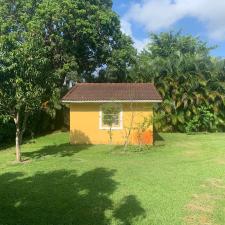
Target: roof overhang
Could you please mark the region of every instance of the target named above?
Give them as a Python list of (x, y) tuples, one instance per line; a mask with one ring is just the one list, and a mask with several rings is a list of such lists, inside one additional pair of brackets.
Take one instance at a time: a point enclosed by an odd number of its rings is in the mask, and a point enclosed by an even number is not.
[(87, 101), (82, 101), (66, 100), (62, 100), (62, 103), (160, 103), (163, 101), (161, 100), (105, 100), (91, 101), (85, 100)]

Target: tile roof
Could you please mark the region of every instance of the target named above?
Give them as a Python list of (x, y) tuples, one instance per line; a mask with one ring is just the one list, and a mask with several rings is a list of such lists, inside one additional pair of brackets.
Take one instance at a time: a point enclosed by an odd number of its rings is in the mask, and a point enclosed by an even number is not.
[(72, 87), (66, 95), (62, 99), (63, 102), (100, 102), (121, 101), (128, 102), (132, 101), (153, 102), (161, 102), (162, 98), (152, 83), (78, 83), (73, 87)]

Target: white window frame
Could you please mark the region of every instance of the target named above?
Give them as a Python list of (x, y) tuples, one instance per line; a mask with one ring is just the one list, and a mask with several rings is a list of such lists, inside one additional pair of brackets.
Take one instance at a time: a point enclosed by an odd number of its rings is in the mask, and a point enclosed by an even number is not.
[[(123, 112), (122, 105), (119, 105), (120, 109), (121, 109), (119, 115), (120, 113), (119, 117), (119, 121), (120, 125), (121, 126), (113, 127), (113, 125), (111, 129), (114, 130), (122, 130), (123, 128)], [(111, 127), (103, 126), (102, 121), (102, 113), (103, 115), (102, 108), (103, 107), (101, 104), (99, 114), (99, 129), (102, 130), (110, 130), (110, 128)]]

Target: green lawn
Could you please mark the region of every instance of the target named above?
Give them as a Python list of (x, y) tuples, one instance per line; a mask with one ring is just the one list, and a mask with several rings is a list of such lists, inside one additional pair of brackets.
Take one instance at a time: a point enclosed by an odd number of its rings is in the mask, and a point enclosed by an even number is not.
[(162, 140), (155, 146), (141, 153), (129, 148), (125, 153), (121, 147), (105, 146), (72, 146), (68, 144), (68, 133), (56, 133), (35, 139), (33, 143), (26, 143), (22, 148), (24, 162), (20, 164), (14, 164), (14, 148), (10, 148), (0, 151), (0, 225), (7, 225), (118, 225), (179, 225), (184, 224), (225, 225), (225, 134), (202, 134), (196, 135), (174, 134), (162, 134)]

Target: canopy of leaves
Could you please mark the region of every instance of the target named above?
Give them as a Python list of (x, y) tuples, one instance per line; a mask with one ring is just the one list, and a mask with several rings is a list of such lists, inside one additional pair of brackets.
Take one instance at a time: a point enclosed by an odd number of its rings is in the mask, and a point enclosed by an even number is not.
[(112, 11), (112, 0), (90, 0), (86, 1), (80, 0), (12, 0), (6, 1), (0, 0), (0, 111), (1, 119), (7, 120), (14, 116), (18, 111), (22, 116), (26, 112), (33, 112), (41, 108), (50, 109), (60, 108), (59, 102), (62, 92), (65, 80), (84, 81), (125, 81), (130, 67), (134, 60), (136, 52), (132, 46), (132, 40), (123, 34), (120, 29), (120, 21), (117, 14)]
[(164, 131), (185, 131), (186, 122), (194, 118), (198, 112), (198, 106), (204, 106), (208, 107), (211, 105), (216, 118), (215, 123), (209, 130), (217, 129), (218, 130), (225, 130), (225, 87), (224, 83), (225, 71), (224, 69), (225, 61), (210, 57), (209, 53), (211, 49), (204, 43), (197, 38), (190, 36), (183, 36), (179, 33), (171, 33), (152, 34), (150, 43), (146, 49), (138, 56), (137, 64), (131, 69), (131, 77), (132, 81), (145, 82), (154, 82), (157, 88), (164, 100), (162, 104), (156, 107), (156, 127)]
[[(36, 0), (31, 0), (33, 5), (37, 4), (36, 9), (34, 14), (29, 23), (34, 27), (42, 31), (43, 40), (45, 41), (45, 45), (48, 49), (49, 55), (51, 59), (53, 68), (58, 71), (62, 78), (62, 81), (69, 72), (73, 74), (75, 80), (86, 81), (94, 81), (96, 77), (96, 70), (99, 68), (103, 68), (107, 76), (112, 76), (115, 81), (125, 79), (127, 73), (127, 69), (133, 59), (134, 49), (133, 50), (131, 39), (123, 35), (120, 29), (120, 22), (117, 14), (112, 11), (112, 0), (90, 0), (86, 1), (80, 0), (39, 0), (38, 4)], [(120, 66), (115, 68), (115, 64)], [(114, 66), (114, 69), (109, 69)]]

